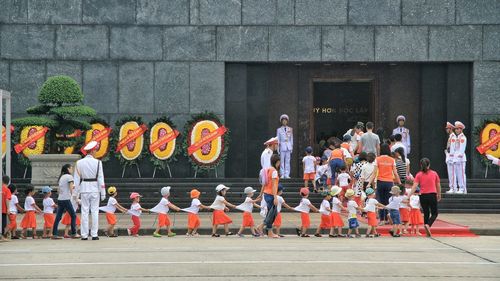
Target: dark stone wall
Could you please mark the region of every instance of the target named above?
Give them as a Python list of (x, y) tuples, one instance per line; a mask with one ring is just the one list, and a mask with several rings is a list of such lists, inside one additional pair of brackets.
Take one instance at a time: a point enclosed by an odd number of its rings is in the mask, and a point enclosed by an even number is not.
[[(13, 93), (13, 109), (16, 116), (23, 114), (26, 107), (35, 104), (38, 89), (48, 76), (64, 73), (75, 78), (82, 86), (88, 104), (96, 108), (101, 115), (113, 124), (119, 117), (132, 113), (142, 115), (149, 121), (162, 114), (170, 115), (178, 127), (183, 127), (190, 114), (210, 109), (222, 117), (231, 113), (223, 107), (228, 90), (225, 86), (225, 62), (472, 62), (472, 124), (466, 124), (470, 129), (485, 118), (498, 117), (500, 77), (500, 1), (494, 0), (210, 0), (0, 0), (0, 87)], [(484, 168), (475, 156), (472, 176), (477, 177), (483, 174)], [(193, 172), (182, 168), (179, 176), (189, 175)]]

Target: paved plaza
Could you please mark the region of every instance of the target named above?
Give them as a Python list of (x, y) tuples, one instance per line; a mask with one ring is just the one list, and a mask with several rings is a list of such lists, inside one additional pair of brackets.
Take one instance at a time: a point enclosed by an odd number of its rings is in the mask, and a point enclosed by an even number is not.
[(347, 280), (498, 280), (500, 273), (500, 237), (448, 238), (405, 238), (345, 239), (311, 238), (307, 239), (290, 236), (281, 239), (224, 237), (220, 238), (201, 237), (189, 238), (180, 236), (173, 238), (133, 237), (106, 238), (96, 241), (64, 240), (60, 241), (42, 240), (30, 240), (1, 243), (0, 280), (210, 280), (332, 280), (340, 278)]

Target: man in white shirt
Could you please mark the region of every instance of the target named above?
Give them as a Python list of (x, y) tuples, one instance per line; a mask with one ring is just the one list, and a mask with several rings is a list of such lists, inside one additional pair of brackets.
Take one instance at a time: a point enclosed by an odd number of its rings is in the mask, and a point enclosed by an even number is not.
[(105, 187), (102, 162), (94, 157), (98, 143), (94, 141), (90, 141), (84, 148), (88, 153), (87, 156), (76, 163), (74, 178), (75, 189), (81, 198), (81, 240), (88, 240), (89, 232), (89, 210), (92, 214), (92, 221), (91, 232), (92, 240), (99, 240), (98, 233), (99, 198), (102, 202), (105, 198)]
[(391, 152), (395, 152), (396, 150), (397, 149), (401, 147), (402, 148), (403, 148), (405, 155), (404, 154), (405, 158), (406, 158), (408, 154), (406, 150), (406, 146), (402, 143), (402, 135), (398, 133), (399, 134), (394, 135), (395, 141), (395, 142), (391, 147)]
[(277, 137), (273, 137), (264, 143), (266, 147), (262, 153), (261, 156), (261, 168), (264, 169), (271, 167), (271, 157), (273, 154), (277, 149), (278, 145), (278, 141)]
[(466, 181), (466, 177), (465, 173), (466, 161), (467, 161), (465, 152), (467, 144), (467, 137), (463, 133), (465, 126), (462, 122), (456, 121), (454, 125), (455, 129), (456, 138), (451, 138), (450, 156), (453, 160), (454, 172), (457, 184), (458, 191), (455, 193), (463, 194), (467, 194)]

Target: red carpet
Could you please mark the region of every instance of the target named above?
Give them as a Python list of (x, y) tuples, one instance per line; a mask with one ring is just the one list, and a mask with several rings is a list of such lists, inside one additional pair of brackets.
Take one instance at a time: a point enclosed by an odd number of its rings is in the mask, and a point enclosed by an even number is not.
[[(470, 231), (469, 227), (467, 226), (456, 224), (449, 222), (437, 219), (431, 228), (432, 236), (437, 237), (477, 237), (477, 235)], [(378, 232), (383, 235), (389, 235), (389, 230), (393, 227), (390, 225), (386, 225), (384, 226), (379, 226), (377, 229)], [(424, 237), (426, 236), (425, 231), (423, 225), (420, 228), (420, 232)], [(358, 218), (360, 221), (366, 224), (367, 220), (364, 218)], [(416, 236), (414, 235), (406, 234), (402, 236)], [(411, 226), (407, 227), (410, 231)]]

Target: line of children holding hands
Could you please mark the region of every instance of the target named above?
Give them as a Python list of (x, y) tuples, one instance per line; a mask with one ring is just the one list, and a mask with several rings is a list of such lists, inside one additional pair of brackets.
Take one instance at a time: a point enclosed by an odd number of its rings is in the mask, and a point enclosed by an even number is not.
[[(420, 211), (418, 192), (410, 197), (400, 195), (400, 187), (394, 186), (391, 191), (392, 196), (387, 206), (380, 204), (375, 198), (375, 191), (369, 187), (366, 191), (367, 198), (365, 206), (361, 206), (354, 200), (355, 194), (354, 189), (347, 189), (344, 195), (347, 201), (345, 207), (341, 195), (343, 189), (335, 185), (329, 190), (322, 191), (323, 200), (318, 210), (309, 200), (309, 189), (304, 187), (300, 189), (301, 200), (298, 206), (294, 208), (290, 207), (281, 196), (283, 192), (283, 186), (279, 183), (278, 190), (278, 214), (273, 225), (276, 229), (276, 234), (283, 237), (280, 233), (281, 223), (281, 211), (282, 207), (301, 213), (301, 226), (297, 228), (297, 234), (302, 237), (309, 237), (307, 231), (311, 226), (309, 213), (312, 211), (321, 213), (321, 222), (316, 231), (315, 236), (321, 237), (321, 230), (329, 230), (329, 237), (361, 237), (359, 231), (358, 212), (366, 212), (368, 220), (368, 229), (365, 237), (378, 237), (376, 210), (380, 208), (387, 208), (393, 223), (392, 236), (397, 237), (405, 233), (409, 222), (412, 226), (411, 234), (420, 235), (419, 228), (423, 221)], [(225, 213), (230, 208), (243, 211), (243, 221), (237, 235), (244, 238), (243, 231), (248, 227), (254, 237), (263, 236), (263, 224), (256, 226), (252, 216), (253, 207), (261, 208), (257, 203), (261, 198), (252, 199), (256, 191), (250, 187), (245, 188), (244, 192), (246, 197), (243, 203), (237, 206), (228, 202), (224, 197), (230, 188), (221, 184), (216, 187), (216, 197), (212, 205), (208, 206), (203, 205), (199, 200), (200, 192), (194, 189), (189, 192), (192, 200), (190, 207), (181, 209), (169, 201), (171, 187), (163, 187), (161, 191), (162, 199), (153, 209), (145, 209), (140, 206), (141, 194), (134, 192), (129, 196), (133, 203), (128, 210), (116, 201), (117, 189), (113, 186), (108, 188), (109, 199), (107, 205), (100, 208), (106, 215), (108, 226), (106, 233), (107, 237), (117, 237), (114, 231), (117, 220), (115, 214), (116, 210), (130, 214), (133, 226), (127, 229), (129, 235), (137, 237), (141, 226), (140, 216), (143, 212), (153, 212), (158, 214), (156, 230), (153, 234), (154, 237), (161, 237), (160, 231), (164, 227), (169, 238), (176, 235), (171, 229), (171, 222), (167, 212), (171, 210), (188, 212), (187, 236), (199, 236), (197, 231), (200, 226), (199, 211), (212, 209), (212, 237), (221, 237), (217, 232), (217, 228), (222, 225), (226, 236), (233, 235), (229, 230), (229, 226), (232, 222), (231, 218)], [(16, 238), (16, 216), (19, 211), (25, 213), (21, 223), (22, 233), (20, 238), (26, 238), (27, 229), (32, 229), (33, 238), (36, 238), (36, 213), (44, 214), (44, 221), (43, 238), (50, 238), (54, 221), (54, 209), (58, 207), (51, 198), (51, 187), (42, 188), (43, 198), (43, 210), (37, 206), (33, 197), (35, 190), (31, 185), (26, 190), (27, 195), (23, 209), (19, 204), (17, 196), (17, 190), (12, 186), (13, 197), (9, 209), (11, 222), (6, 231)], [(342, 230), (344, 223), (340, 215), (342, 211), (348, 211), (348, 229), (347, 236), (343, 235)], [(259, 212), (265, 217), (266, 207)], [(404, 227), (400, 226), (403, 221)]]

